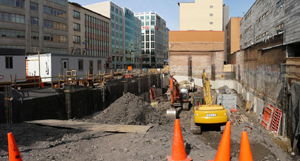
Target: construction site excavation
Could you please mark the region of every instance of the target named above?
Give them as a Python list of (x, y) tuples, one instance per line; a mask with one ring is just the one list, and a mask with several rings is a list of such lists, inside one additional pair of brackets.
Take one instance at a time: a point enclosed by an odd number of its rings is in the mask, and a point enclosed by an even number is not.
[(84, 0), (0, 0), (0, 161), (300, 161), (300, 0), (235, 0), (113, 0), (88, 1)]
[[(245, 101), (242, 93), (226, 85), (218, 87), (215, 82), (211, 82), (203, 70), (203, 81), (191, 77), (185, 80), (178, 80), (166, 69), (153, 69), (145, 71), (133, 71), (110, 73), (100, 76), (101, 81), (97, 83), (96, 79), (86, 80), (85, 85), (76, 85), (80, 83), (72, 77), (61, 82), (60, 86), (38, 88), (18, 89), (12, 88), (10, 104), (15, 107), (1, 114), (2, 122), (0, 126), (0, 160), (7, 160), (13, 156), (19, 155), (24, 160), (126, 160), (130, 161), (151, 160), (174, 160), (180, 158), (203, 161), (216, 159), (238, 161), (242, 157), (251, 157), (256, 161), (276, 160), (287, 161), (296, 159), (297, 155), (287, 151), (288, 143), (284, 138), (275, 133), (266, 130), (262, 123), (252, 111), (249, 101)], [(18, 148), (18, 153), (11, 152), (8, 148)], [(198, 118), (202, 113), (201, 109), (205, 109), (206, 116)], [(8, 147), (13, 141), (16, 147)], [(242, 151), (248, 147), (249, 152)], [(32, 114), (28, 117), (28, 109)], [(2, 96), (7, 97), (7, 91)], [(9, 103), (4, 102), (5, 108)], [(14, 139), (10, 140), (12, 134)]]

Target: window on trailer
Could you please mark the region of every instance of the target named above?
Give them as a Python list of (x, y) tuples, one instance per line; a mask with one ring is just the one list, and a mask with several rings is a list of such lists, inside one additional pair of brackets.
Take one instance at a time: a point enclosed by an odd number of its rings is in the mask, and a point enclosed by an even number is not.
[(13, 57), (6, 57), (5, 60), (6, 65), (6, 69), (13, 69)]
[(83, 60), (78, 60), (78, 69), (79, 71), (83, 71)]
[(98, 60), (98, 70), (101, 71), (101, 60)]

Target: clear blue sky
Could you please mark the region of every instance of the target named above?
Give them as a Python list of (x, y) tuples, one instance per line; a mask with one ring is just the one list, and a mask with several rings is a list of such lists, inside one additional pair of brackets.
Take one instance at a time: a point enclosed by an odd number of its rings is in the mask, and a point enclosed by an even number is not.
[[(165, 19), (167, 23), (167, 27), (171, 30), (179, 30), (179, 7), (177, 3), (180, 2), (194, 2), (194, 0), (112, 0), (114, 3), (121, 7), (125, 7), (129, 8), (134, 12), (138, 13), (139, 12), (150, 12), (148, 11), (156, 12)], [(256, 0), (223, 0), (223, 4), (224, 2), (228, 7), (229, 5), (229, 11), (230, 17), (238, 17), (238, 16), (242, 17), (244, 12), (245, 12), (245, 14), (255, 1)], [(82, 5), (83, 6), (95, 3), (107, 1), (108, 0), (68, 0), (71, 2), (75, 2)]]

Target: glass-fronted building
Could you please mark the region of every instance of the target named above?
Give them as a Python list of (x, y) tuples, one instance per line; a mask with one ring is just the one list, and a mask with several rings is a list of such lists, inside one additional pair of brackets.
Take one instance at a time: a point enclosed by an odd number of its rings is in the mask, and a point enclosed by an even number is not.
[[(111, 50), (110, 54), (111, 62), (108, 68), (115, 69), (128, 68), (126, 67), (131, 66), (134, 68), (139, 68), (138, 63), (141, 67), (141, 26), (141, 21), (135, 18), (134, 13), (130, 9), (126, 8), (122, 8), (114, 3), (110, 1), (105, 1), (107, 2), (102, 2), (86, 6), (85, 7), (110, 18), (111, 22)], [(110, 60), (107, 61), (110, 62)]]
[(124, 11), (125, 21), (125, 33), (125, 44), (124, 42), (125, 50), (125, 59), (124, 64), (125, 70), (128, 66), (132, 66), (134, 68), (140, 68), (141, 62), (140, 64), (141, 58), (140, 59), (141, 55), (141, 44), (139, 40), (141, 39), (141, 28), (140, 30), (141, 25), (141, 21), (135, 17), (133, 12), (127, 8), (124, 8), (123, 11)]
[(165, 59), (168, 52), (168, 30), (166, 26), (166, 21), (160, 16), (156, 13), (150, 12), (146, 13), (136, 13), (135, 16), (141, 20), (141, 39), (142, 45), (141, 43), (142, 53), (142, 67), (145, 68), (162, 68), (164, 64)]

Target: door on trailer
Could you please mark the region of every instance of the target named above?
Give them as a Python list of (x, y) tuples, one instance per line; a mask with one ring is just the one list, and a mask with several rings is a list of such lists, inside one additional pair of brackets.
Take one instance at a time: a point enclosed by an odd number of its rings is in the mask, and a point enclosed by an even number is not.
[(62, 71), (62, 75), (66, 75), (66, 71), (70, 70), (69, 69), (69, 64), (67, 59), (62, 59), (61, 64)]
[(89, 74), (94, 74), (93, 71), (93, 61), (91, 59), (89, 62)]

